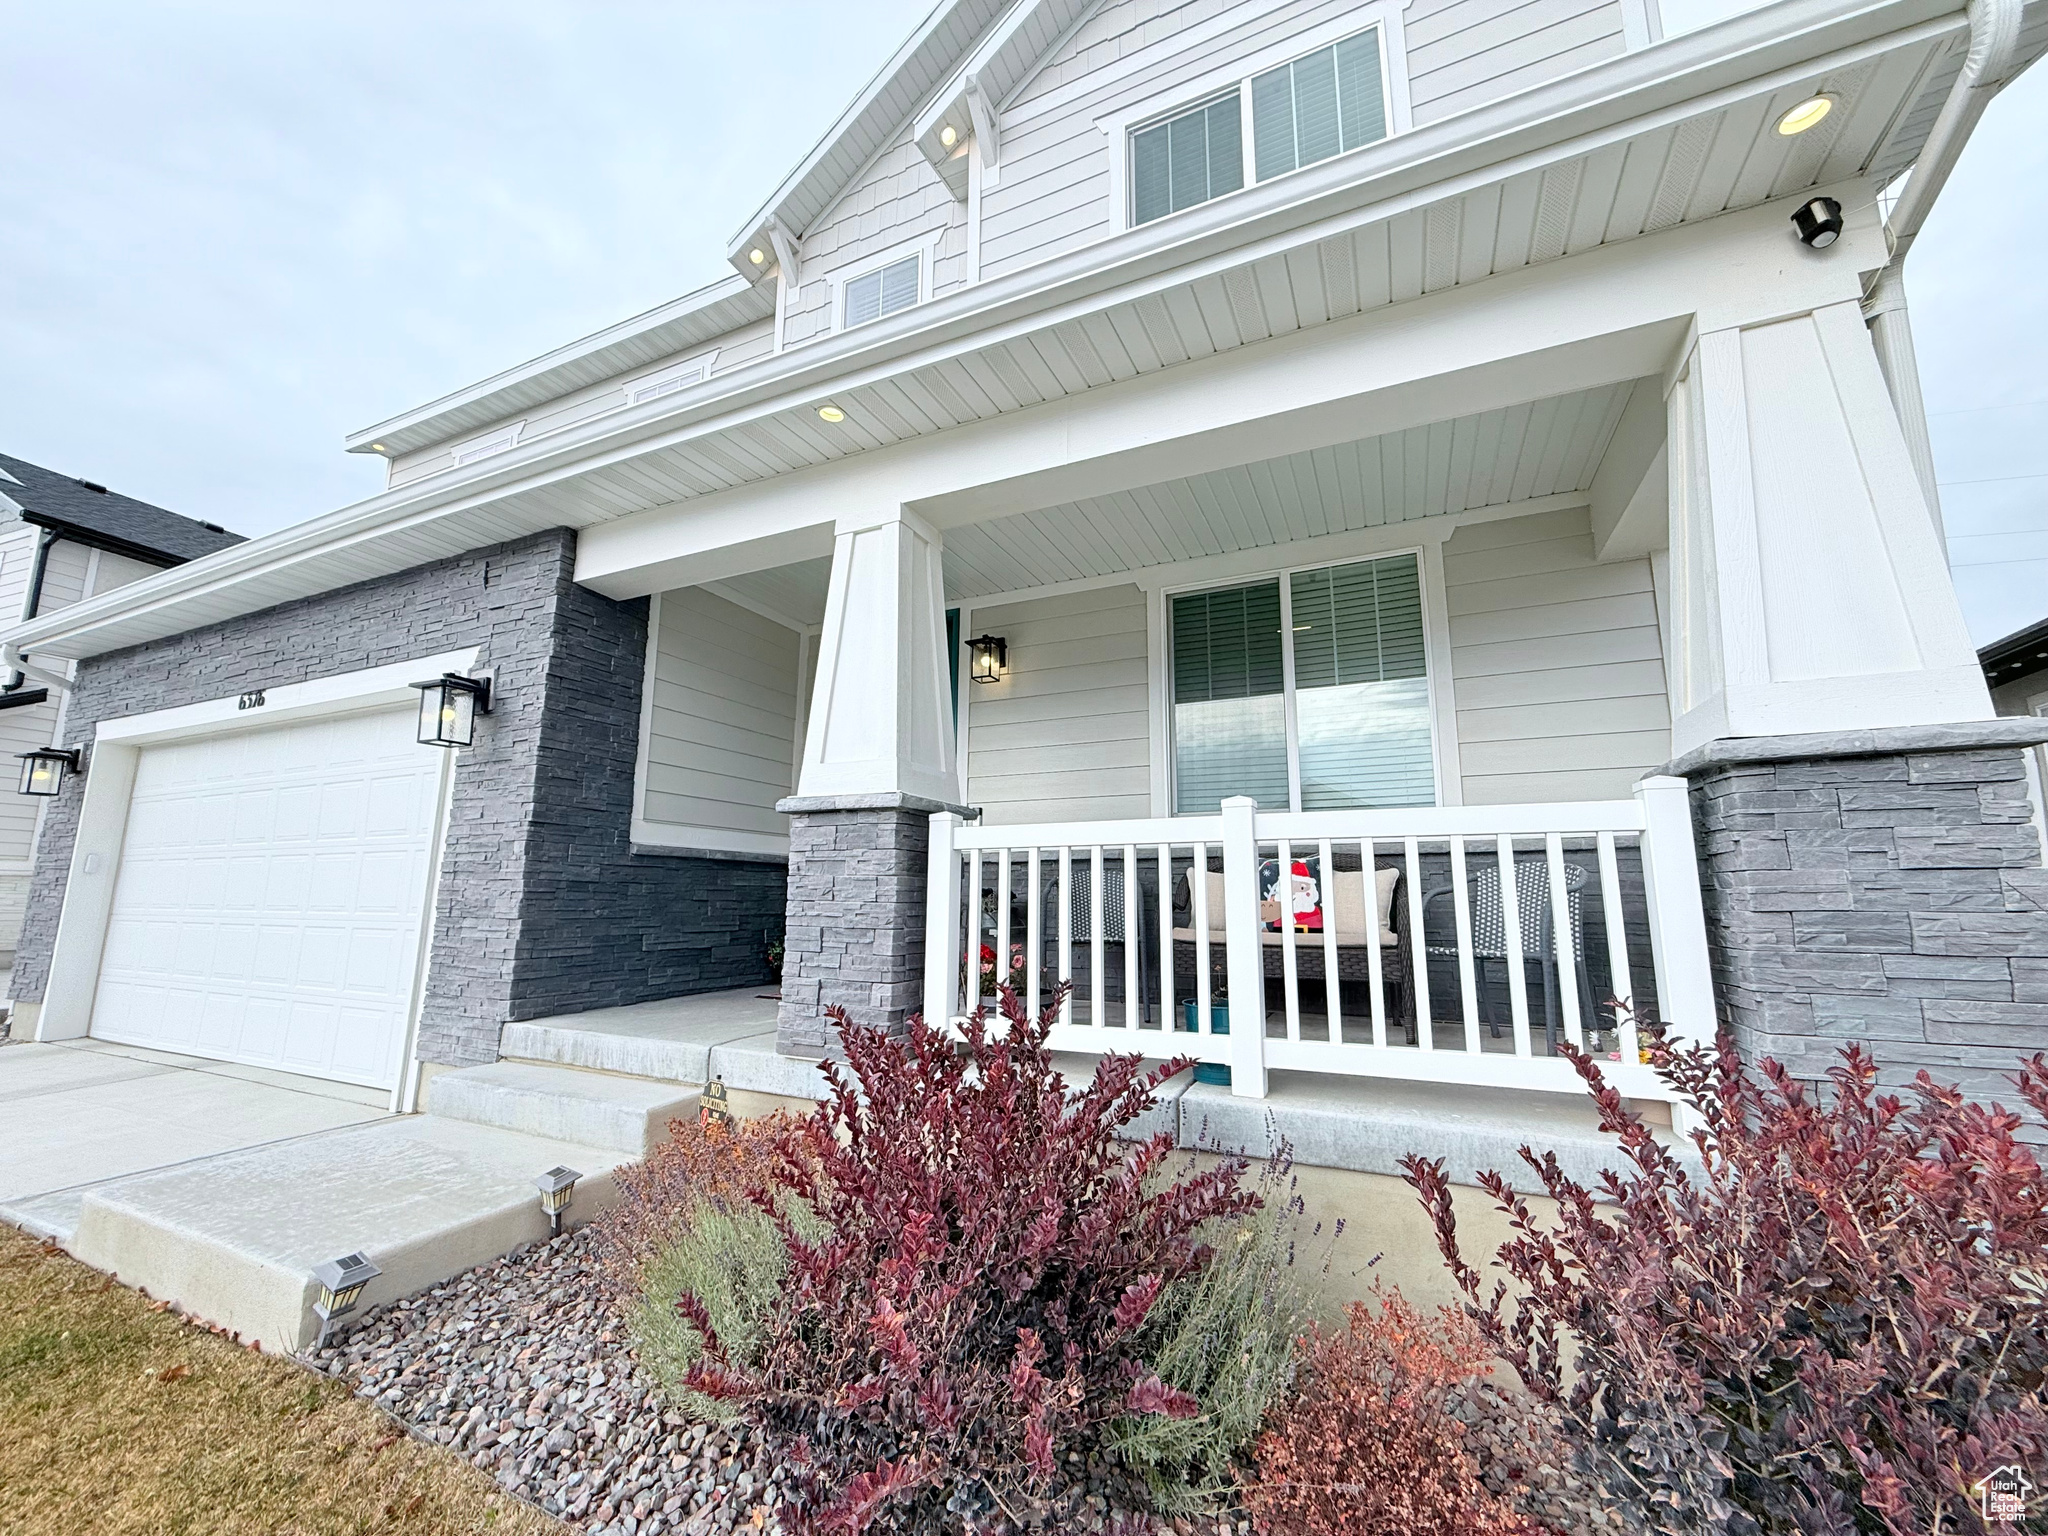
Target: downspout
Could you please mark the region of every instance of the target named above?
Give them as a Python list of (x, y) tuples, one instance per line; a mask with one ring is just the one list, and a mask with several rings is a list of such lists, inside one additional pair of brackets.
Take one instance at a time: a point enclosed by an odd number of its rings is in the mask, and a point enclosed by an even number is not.
[(1970, 0), (1967, 10), (1970, 33), (1967, 55), (1886, 224), (1890, 255), (1865, 292), (1863, 311), (1937, 535), (1946, 539), (1902, 273), (1904, 260), (1983, 112), (2008, 79), (2020, 34), (2022, 0)]
[[(14, 642), (0, 643), (0, 667), (8, 672), (10, 679), (3, 691), (13, 692), (29, 679), (66, 694), (70, 688), (70, 679), (30, 664)], [(23, 621), (36, 618), (45, 578), (49, 550), (58, 537), (56, 529), (43, 528), (40, 534), (32, 575), (24, 606)]]

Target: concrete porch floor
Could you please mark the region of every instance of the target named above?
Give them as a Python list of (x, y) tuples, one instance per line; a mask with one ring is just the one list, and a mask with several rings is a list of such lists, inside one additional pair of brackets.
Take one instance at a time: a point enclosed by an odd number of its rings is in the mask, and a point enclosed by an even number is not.
[(70, 1240), (86, 1190), (109, 1181), (234, 1151), (378, 1120), (388, 1115), (388, 1092), (88, 1039), (61, 1043), (14, 1042), (0, 1045), (0, 1107), (7, 1129), (0, 1137), (0, 1217), (39, 1236)]

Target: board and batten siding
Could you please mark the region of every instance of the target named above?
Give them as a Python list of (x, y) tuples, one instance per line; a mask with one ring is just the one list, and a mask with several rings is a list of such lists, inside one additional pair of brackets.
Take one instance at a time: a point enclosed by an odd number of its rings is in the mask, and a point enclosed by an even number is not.
[(1136, 586), (1118, 586), (973, 609), (966, 620), (974, 632), (1000, 635), (1008, 644), (1009, 668), (996, 684), (974, 684), (961, 678), (967, 692), (967, 797), (990, 825), (1150, 816), (1151, 810), (1147, 600)]
[(1625, 47), (1621, 0), (1415, 0), (1404, 17), (1412, 118), (1420, 126), (1508, 96), (1622, 53)]
[(833, 332), (831, 273), (897, 247), (938, 234), (929, 272), (922, 274), (924, 295), (937, 296), (970, 280), (967, 264), (967, 211), (912, 141), (907, 123), (894, 143), (873, 160), (802, 237), (800, 257), (801, 280), (785, 307), (783, 341), (786, 348)]
[(695, 588), (660, 593), (651, 624), (650, 702), (644, 712), (646, 739), (636, 838), (644, 833), (666, 845), (743, 853), (782, 854), (787, 852), (787, 820), (773, 807), (791, 793), (800, 719), (799, 679), (803, 639), (799, 632), (704, 590)]
[(1444, 545), (1444, 570), (1463, 796), (1467, 805), (1625, 798), (1636, 780), (1670, 760), (1670, 719), (1650, 561), (1594, 562), (1588, 510), (1577, 508), (1467, 526)]

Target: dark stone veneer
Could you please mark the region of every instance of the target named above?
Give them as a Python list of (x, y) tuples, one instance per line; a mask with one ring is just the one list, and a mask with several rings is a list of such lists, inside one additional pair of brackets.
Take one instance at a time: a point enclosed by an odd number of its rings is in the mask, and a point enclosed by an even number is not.
[[(574, 532), (559, 528), (82, 662), (67, 711), (65, 740), (90, 741), (96, 722), (475, 646), (495, 677), (493, 711), (458, 761), (417, 1054), (427, 1061), (469, 1065), (495, 1059), (503, 1023), (769, 981), (765, 942), (782, 929), (786, 871), (781, 863), (634, 852), (630, 819), (646, 638), (645, 600), (616, 603), (573, 583)], [(17, 1000), (42, 999), (83, 792), (75, 780), (47, 809), (13, 981)]]

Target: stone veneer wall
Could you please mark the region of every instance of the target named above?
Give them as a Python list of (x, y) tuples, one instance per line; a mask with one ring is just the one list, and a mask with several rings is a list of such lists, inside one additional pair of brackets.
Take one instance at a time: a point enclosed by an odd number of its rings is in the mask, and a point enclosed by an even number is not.
[[(646, 638), (646, 602), (615, 603), (573, 583), (574, 532), (560, 528), (82, 662), (66, 719), (67, 741), (89, 741), (99, 721), (476, 646), (494, 681), (493, 710), (457, 763), (418, 1050), (427, 1061), (466, 1065), (495, 1059), (504, 1022), (767, 982), (766, 940), (781, 930), (785, 869), (776, 863), (639, 854), (630, 845), (630, 811)], [(75, 780), (48, 808), (13, 983), (17, 1000), (42, 999), (83, 791)]]
[(2007, 1078), (2020, 1057), (2048, 1047), (2048, 886), (2019, 750), (1987, 747), (1672, 766), (1690, 778), (1712, 956), (1721, 1011), (1746, 1056), (1775, 1056), (1802, 1079), (1819, 1080), (1851, 1040), (1869, 1043), (1885, 1083), (1904, 1084), (1923, 1068), (1979, 1097), (2014, 1100)]
[(777, 1049), (787, 1055), (818, 1057), (826, 1055), (832, 1034), (822, 1010), (837, 1003), (858, 1023), (894, 1029), (922, 1004), (929, 814), (946, 807), (901, 796), (873, 796), (836, 801), (793, 799), (781, 803), (790, 814), (791, 847)]

